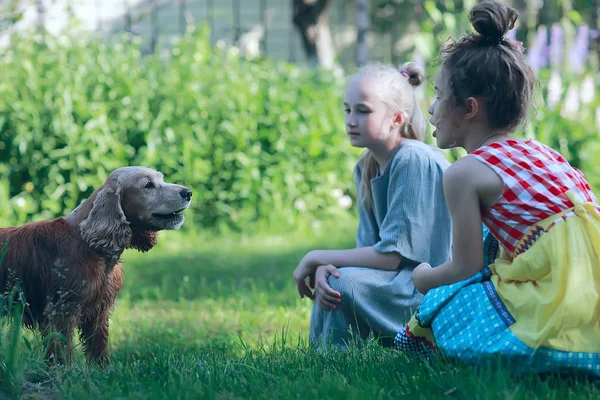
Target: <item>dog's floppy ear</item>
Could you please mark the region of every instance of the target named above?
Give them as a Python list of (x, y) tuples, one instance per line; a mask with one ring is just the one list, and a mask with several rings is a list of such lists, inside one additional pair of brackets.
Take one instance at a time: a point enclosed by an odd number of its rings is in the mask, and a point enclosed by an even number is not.
[(156, 245), (158, 237), (158, 232), (134, 229), (132, 233), (131, 239), (128, 248), (136, 249), (142, 252), (146, 252), (153, 248)]
[(121, 186), (115, 181), (106, 182), (98, 191), (93, 201), (93, 206), (86, 219), (80, 223), (80, 232), (83, 239), (91, 248), (104, 255), (114, 255), (119, 254), (129, 245), (132, 233), (121, 206)]

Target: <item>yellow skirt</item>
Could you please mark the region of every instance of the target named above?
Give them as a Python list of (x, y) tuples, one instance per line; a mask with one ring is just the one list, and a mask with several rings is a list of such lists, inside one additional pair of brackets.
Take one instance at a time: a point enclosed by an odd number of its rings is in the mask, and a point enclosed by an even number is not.
[(514, 334), (531, 348), (545, 347), (563, 351), (600, 353), (600, 213), (596, 204), (580, 202), (568, 193), (575, 207), (535, 225), (516, 248), (521, 251), (511, 262), (501, 249), (499, 256), (490, 267), (493, 273), (491, 279), (499, 295), (516, 322), (510, 327)]

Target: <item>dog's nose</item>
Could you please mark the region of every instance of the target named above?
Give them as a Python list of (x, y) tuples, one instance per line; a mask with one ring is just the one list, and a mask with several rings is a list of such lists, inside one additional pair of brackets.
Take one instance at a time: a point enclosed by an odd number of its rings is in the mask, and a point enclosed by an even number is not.
[(190, 201), (192, 196), (192, 190), (191, 190), (187, 188), (183, 188), (180, 193), (181, 197), (188, 201)]

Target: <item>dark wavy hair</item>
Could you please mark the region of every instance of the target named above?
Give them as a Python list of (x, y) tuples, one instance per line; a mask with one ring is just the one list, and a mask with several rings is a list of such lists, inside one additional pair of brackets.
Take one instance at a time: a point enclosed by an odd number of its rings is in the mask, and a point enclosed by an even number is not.
[(505, 38), (506, 33), (513, 28), (518, 16), (517, 11), (508, 5), (494, 1), (485, 1), (474, 6), (469, 15), (469, 19), (476, 32), (465, 36), (457, 41), (453, 41), (441, 52), (442, 66), (448, 74), (452, 101), (458, 106), (462, 106), (468, 97), (476, 97), (482, 102), (487, 110), (493, 110), (487, 115), (492, 128), (512, 131), (525, 120), (528, 108), (531, 102), (535, 86), (535, 74), (523, 55), (523, 48), (520, 42)]

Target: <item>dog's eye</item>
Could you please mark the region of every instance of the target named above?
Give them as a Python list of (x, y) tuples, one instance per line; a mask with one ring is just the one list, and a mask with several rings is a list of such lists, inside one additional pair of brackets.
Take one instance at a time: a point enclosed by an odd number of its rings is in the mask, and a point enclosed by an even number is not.
[(150, 181), (149, 181), (145, 184), (144, 188), (153, 188), (156, 186)]

